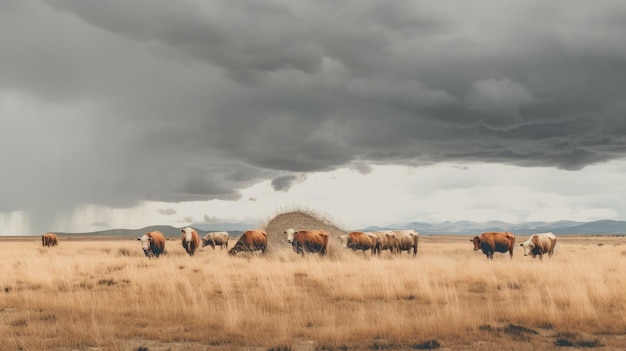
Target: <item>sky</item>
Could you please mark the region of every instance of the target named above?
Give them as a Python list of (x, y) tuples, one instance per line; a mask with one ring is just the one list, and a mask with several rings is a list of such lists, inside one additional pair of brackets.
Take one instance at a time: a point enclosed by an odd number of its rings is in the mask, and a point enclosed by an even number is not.
[(197, 0), (163, 1), (6, 0), (0, 6), (0, 234), (38, 234), (45, 231), (93, 231), (111, 228), (137, 228), (158, 224), (182, 226), (194, 223), (246, 222), (255, 227), (282, 210), (312, 209), (349, 228), (420, 221), (503, 220), (507, 222), (611, 219), (626, 220), (626, 157), (626, 4), (622, 1), (403, 1), (323, 0), (229, 1)]

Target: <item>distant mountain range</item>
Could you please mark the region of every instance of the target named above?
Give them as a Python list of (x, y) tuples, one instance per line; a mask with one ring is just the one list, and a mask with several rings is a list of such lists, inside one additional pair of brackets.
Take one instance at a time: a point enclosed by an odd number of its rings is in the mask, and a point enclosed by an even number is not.
[[(626, 234), (626, 221), (604, 220), (589, 222), (564, 221), (550, 222), (529, 222), (514, 224), (498, 221), (480, 222), (462, 221), (435, 223), (413, 222), (382, 227), (378, 226), (371, 226), (357, 230), (370, 231), (414, 228), (423, 235), (437, 235), (454, 234), (469, 235), (492, 231), (509, 231), (515, 234), (525, 235), (543, 232), (551, 232), (562, 235), (570, 234), (574, 235), (581, 234), (601, 235)], [(162, 225), (163, 226), (153, 226), (137, 229), (113, 229), (84, 233), (55, 233), (61, 235), (114, 236), (140, 236), (146, 232), (158, 230), (171, 238), (181, 236), (180, 228)], [(240, 223), (230, 223), (216, 224), (196, 223), (189, 226), (196, 228), (201, 237), (210, 231), (226, 231), (232, 236), (238, 236), (244, 231), (251, 228), (250, 224)]]
[[(157, 225), (136, 229), (113, 229), (83, 233), (74, 233), (54, 232), (55, 234), (65, 236), (79, 235), (82, 236), (118, 236), (139, 237), (145, 233), (151, 231), (159, 231), (169, 238), (179, 237), (181, 235), (181, 229), (184, 227), (176, 227), (164, 225)], [(232, 236), (236, 236), (241, 234), (244, 230), (229, 230), (221, 227), (214, 229), (202, 229), (201, 226), (191, 225), (191, 227), (195, 228), (200, 236), (204, 236), (208, 231), (227, 231)]]
[(626, 234), (626, 221), (604, 220), (589, 222), (564, 221), (550, 222), (529, 222), (514, 224), (498, 221), (480, 222), (464, 221), (446, 222), (434, 224), (419, 222), (413, 222), (385, 227), (375, 227), (375, 226), (364, 228), (364, 230), (384, 230), (410, 228), (415, 229), (422, 234), (436, 234), (440, 235), (445, 234), (473, 234), (492, 231), (509, 231), (515, 234), (520, 234), (524, 235), (543, 232), (552, 232), (555, 234)]

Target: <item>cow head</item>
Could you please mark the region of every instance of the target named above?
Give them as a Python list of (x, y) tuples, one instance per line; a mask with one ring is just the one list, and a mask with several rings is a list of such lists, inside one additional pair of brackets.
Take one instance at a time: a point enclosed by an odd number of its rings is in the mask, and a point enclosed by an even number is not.
[(150, 249), (150, 243), (152, 239), (149, 235), (145, 234), (140, 237), (137, 240), (141, 241), (142, 249), (144, 253), (147, 257), (150, 257), (152, 253)]
[(211, 238), (211, 233), (207, 233), (204, 237), (201, 238), (202, 243), (202, 247), (208, 246), (209, 245), (214, 248), (214, 242)]
[(340, 239), (343, 248), (348, 248), (349, 243), (350, 239), (348, 235), (344, 234), (339, 236), (339, 241)]
[(185, 241), (190, 242), (192, 239), (192, 234), (194, 229), (190, 228), (191, 227), (187, 227), (182, 229), (181, 230), (185, 237)]
[(524, 256), (532, 255), (533, 257), (536, 256), (534, 252), (535, 245), (533, 241), (533, 240), (530, 239), (520, 244), (524, 249)]
[(292, 243), (294, 239), (294, 234), (297, 232), (293, 229), (291, 228), (284, 231), (283, 232), (287, 237), (287, 241), (288, 243)]
[(472, 239), (470, 239), (471, 243), (472, 241), (474, 246), (474, 251), (480, 250), (481, 248), (481, 238), (478, 236), (476, 236)]

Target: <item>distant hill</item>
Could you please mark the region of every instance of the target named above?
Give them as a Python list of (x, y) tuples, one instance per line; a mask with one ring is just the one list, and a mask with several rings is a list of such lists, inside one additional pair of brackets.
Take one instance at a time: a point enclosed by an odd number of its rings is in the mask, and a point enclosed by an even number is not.
[[(509, 231), (515, 234), (526, 235), (542, 232), (552, 232), (556, 234), (568, 234), (577, 235), (584, 234), (599, 235), (626, 234), (626, 221), (604, 220), (589, 222), (563, 221), (551, 222), (529, 222), (514, 224), (498, 221), (483, 222), (461, 221), (436, 223), (414, 222), (385, 226), (369, 226), (358, 230), (372, 231), (413, 228), (425, 235), (439, 235), (452, 234), (471, 235), (491, 231)], [(311, 228), (325, 228), (333, 237), (345, 233), (344, 229), (339, 229), (329, 221), (313, 213), (308, 213), (301, 211), (294, 211), (278, 215), (264, 226), (267, 230), (271, 241), (283, 244), (281, 232), (288, 227)], [(167, 238), (175, 238), (180, 236), (181, 227), (177, 227), (162, 225), (158, 225), (135, 229), (113, 229), (82, 233), (54, 232), (55, 234), (65, 236), (99, 236), (138, 237), (149, 231), (161, 231)], [(211, 231), (227, 231), (230, 236), (238, 236), (245, 230), (252, 228), (244, 224), (235, 224), (231, 226), (223, 225), (214, 228), (209, 224), (195, 224), (191, 225), (202, 236)]]
[[(138, 237), (149, 231), (161, 231), (166, 237), (171, 238), (179, 237), (181, 234), (181, 229), (184, 227), (177, 227), (162, 225), (156, 225), (154, 226), (150, 226), (138, 229), (113, 229), (82, 233), (53, 232), (56, 234), (63, 236), (99, 236)], [(210, 231), (220, 231), (223, 229), (216, 229), (204, 230), (192, 225), (191, 227), (195, 228), (199, 235), (203, 236)], [(231, 230), (233, 231), (225, 230), (232, 236), (240, 235), (243, 231)]]
[(552, 231), (556, 234), (626, 234), (626, 221), (602, 220), (580, 224), (571, 227), (559, 228)]
[(219, 223), (192, 223), (190, 226), (198, 230), (202, 230), (207, 232), (212, 231), (242, 232), (247, 230), (254, 229), (258, 227), (253, 224), (248, 223), (230, 222), (223, 222)]
[(626, 234), (626, 221), (604, 220), (589, 222), (564, 221), (550, 222), (529, 222), (514, 224), (498, 221), (483, 222), (483, 223), (468, 221), (444, 222), (435, 224), (420, 222), (412, 222), (403, 224), (380, 227), (375, 226), (364, 228), (362, 230), (384, 230), (410, 228), (418, 230), (422, 234), (428, 235), (431, 234), (474, 234), (491, 231), (508, 231), (518, 234), (525, 235), (542, 232), (552, 232), (556, 234), (570, 234), (574, 235), (581, 234)]

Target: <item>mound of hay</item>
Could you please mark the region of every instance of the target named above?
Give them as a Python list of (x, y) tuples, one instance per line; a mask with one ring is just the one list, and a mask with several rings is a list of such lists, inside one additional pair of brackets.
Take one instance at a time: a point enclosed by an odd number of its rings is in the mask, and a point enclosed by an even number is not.
[(321, 229), (326, 231), (330, 237), (330, 241), (329, 246), (336, 247), (338, 242), (337, 236), (348, 233), (321, 216), (310, 211), (296, 210), (279, 214), (268, 222), (265, 228), (268, 235), (268, 250), (273, 250), (277, 248), (291, 249), (290, 245), (286, 241), (286, 237), (283, 233), (284, 230), (291, 228), (298, 230), (314, 230)]

